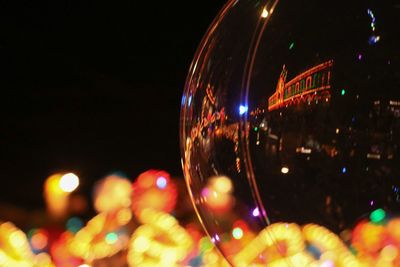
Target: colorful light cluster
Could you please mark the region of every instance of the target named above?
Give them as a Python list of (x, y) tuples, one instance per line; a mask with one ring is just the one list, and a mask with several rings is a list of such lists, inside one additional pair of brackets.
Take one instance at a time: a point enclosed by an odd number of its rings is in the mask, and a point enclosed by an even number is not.
[(175, 184), (171, 180), (170, 176), (167, 172), (163, 171), (154, 170), (150, 170), (141, 174), (133, 184), (132, 187), (132, 209), (136, 216), (140, 216), (141, 211), (146, 208), (151, 208), (155, 210), (166, 212), (171, 212), (175, 207), (177, 199), (177, 189)]
[(226, 212), (230, 210), (234, 204), (234, 198), (232, 195), (233, 190), (233, 186), (232, 182), (229, 177), (223, 176), (217, 176), (210, 179), (206, 187), (202, 191), (202, 197), (206, 205), (212, 209), (213, 211), (221, 213)]
[(351, 237), (351, 245), (358, 258), (366, 266), (384, 266), (391, 267), (400, 266), (400, 218), (398, 217), (390, 218), (383, 209), (377, 209), (370, 214), (370, 220), (360, 222), (355, 228)]
[(94, 206), (97, 212), (111, 212), (117, 210), (121, 208), (129, 207), (131, 204), (131, 195), (132, 193), (131, 182), (127, 179), (118, 175), (109, 175), (103, 179), (98, 182), (95, 186), (94, 193)]
[(79, 177), (72, 173), (68, 173), (66, 174), (55, 174), (47, 178), (44, 185), (44, 196), (49, 214), (55, 218), (62, 218), (66, 216), (69, 200), (70, 193), (77, 189), (79, 185)]
[[(341, 267), (352, 267), (360, 266), (357, 260), (347, 248), (340, 238), (324, 227), (312, 224), (307, 225), (302, 228), (296, 224), (281, 223), (277, 223), (269, 226), (258, 234), (259, 235), (250, 242), (240, 252), (233, 256), (232, 260), (236, 266), (263, 266), (263, 262), (259, 260), (259, 256), (263, 254), (263, 258), (268, 259), (267, 266), (281, 267), (288, 266), (327, 266), (330, 261), (334, 266)], [(318, 259), (315, 256), (306, 249), (310, 246), (317, 248), (321, 255)]]
[(19, 229), (15, 227), (12, 223), (7, 222), (0, 224), (0, 266), (15, 267), (53, 267), (50, 256), (45, 253), (41, 253), (36, 255), (31, 251), (28, 240), (25, 234)]
[(140, 212), (139, 220), (143, 223), (133, 234), (130, 242), (131, 244), (128, 253), (128, 263), (132, 266), (181, 266), (179, 263), (183, 261), (188, 255), (192, 245), (192, 240), (190, 236), (184, 228), (180, 226), (177, 220), (169, 214), (151, 209), (145, 209)]
[(114, 255), (120, 251), (127, 248), (129, 237), (124, 231), (118, 231), (131, 221), (132, 215), (129, 208), (125, 208), (114, 212), (106, 213), (104, 212), (97, 215), (89, 221), (85, 227), (78, 231), (71, 241), (68, 244), (69, 249), (74, 256), (81, 258), (90, 263), (94, 260), (109, 257)]
[[(234, 223), (223, 226), (229, 231), (214, 234), (211, 239), (203, 235), (198, 225), (191, 223), (185, 226), (169, 213), (174, 211), (177, 197), (177, 187), (165, 171), (149, 171), (140, 175), (133, 185), (125, 178), (113, 176), (109, 177), (98, 184), (94, 204), (99, 198), (110, 199), (111, 204), (97, 206), (100, 213), (84, 224), (80, 218), (72, 217), (65, 221), (65, 232), (61, 231), (55, 239), (51, 229), (37, 228), (30, 230), (27, 235), (10, 223), (0, 223), (0, 266), (42, 267), (61, 266), (91, 266), (114, 257), (119, 257), (130, 266), (164, 266), (229, 267), (228, 263), (215, 249), (213, 243), (219, 242), (227, 253), (229, 261), (236, 266), (252, 266), (259, 267), (267, 265), (274, 267), (298, 266), (323, 267), (393, 267), (400, 266), (400, 218), (390, 217), (384, 209), (377, 209), (369, 214), (369, 219), (359, 223), (353, 231), (347, 229), (339, 236), (319, 225), (309, 224), (302, 227), (293, 223), (276, 223), (269, 226), (256, 235), (245, 221), (237, 218), (226, 220)], [(217, 176), (210, 179), (202, 194), (202, 201), (214, 211), (231, 211), (235, 201), (232, 195), (234, 187), (230, 178), (225, 176)], [(54, 186), (54, 191), (70, 194), (59, 187), (62, 175), (58, 175), (46, 182), (48, 187)], [(258, 217), (262, 214), (257, 207), (250, 211), (250, 218)], [(51, 256), (43, 252), (49, 252)]]
[(376, 19), (374, 14), (372, 10), (370, 9), (367, 10), (369, 17), (370, 15), (371, 20), (371, 24), (370, 24), (372, 32), (372, 34), (369, 39), (369, 44), (372, 45), (373, 45), (380, 41), (380, 36), (375, 34), (376, 26)]

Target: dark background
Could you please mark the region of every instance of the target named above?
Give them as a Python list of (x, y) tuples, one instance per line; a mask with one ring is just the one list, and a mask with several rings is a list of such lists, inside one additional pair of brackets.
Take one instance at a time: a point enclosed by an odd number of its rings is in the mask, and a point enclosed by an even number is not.
[(71, 0), (45, 1), (10, 1), (0, 1), (0, 180), (0, 203), (11, 203), (23, 208), (38, 208), (42, 206), (42, 186), (45, 179), (51, 174), (62, 171), (75, 172), (80, 176), (83, 189), (89, 193), (95, 181), (114, 171), (122, 171), (132, 179), (149, 168), (165, 169), (175, 176), (182, 176), (180, 163), (179, 142), (179, 122), (180, 100), (187, 72), (197, 46), (212, 20), (226, 1), (220, 0), (195, 2), (159, 1), (93, 1)]

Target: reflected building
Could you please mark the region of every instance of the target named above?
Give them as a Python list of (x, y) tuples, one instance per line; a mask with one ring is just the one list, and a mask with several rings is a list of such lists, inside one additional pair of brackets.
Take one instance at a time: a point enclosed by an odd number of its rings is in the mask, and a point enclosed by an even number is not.
[[(268, 179), (268, 183), (258, 182), (261, 193), (268, 203), (270, 218), (277, 218), (281, 221), (293, 221), (304, 217), (304, 224), (313, 221), (330, 227), (335, 231), (340, 231), (346, 225), (355, 222), (356, 211), (364, 211), (366, 215), (370, 210), (383, 204), (395, 207), (399, 201), (398, 193), (400, 184), (395, 177), (400, 176), (397, 172), (399, 162), (400, 114), (400, 101), (387, 99), (373, 100), (363, 95), (352, 95), (342, 91), (340, 78), (335, 76), (333, 59), (310, 68), (287, 81), (289, 70), (284, 66), (278, 80), (275, 92), (268, 97), (266, 112), (260, 112), (265, 107), (258, 107), (251, 114), (249, 120), (252, 130), (250, 134), (250, 146), (253, 164), (259, 175), (258, 179)], [(298, 210), (293, 210), (297, 202), (302, 203)], [(389, 188), (394, 188), (392, 196), (387, 194)], [(303, 211), (304, 203), (309, 209)]]

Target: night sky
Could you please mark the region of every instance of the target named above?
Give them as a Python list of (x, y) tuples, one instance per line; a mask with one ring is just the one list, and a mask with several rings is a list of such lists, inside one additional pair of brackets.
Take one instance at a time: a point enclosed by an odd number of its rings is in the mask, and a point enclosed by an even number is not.
[(182, 176), (179, 149), (179, 122), (180, 100), (187, 72), (197, 46), (209, 25), (225, 1), (216, 0), (193, 3), (172, 1), (109, 1), (105, 2), (76, 0), (46, 1), (9, 1), (0, 2), (0, 102), (0, 178), (2, 182), (0, 189), (0, 203), (8, 203), (23, 208), (37, 208), (42, 206), (42, 184), (49, 175), (59, 171), (74, 172), (80, 176), (83, 190), (90, 191), (94, 182), (112, 172), (121, 171), (131, 178), (150, 168), (164, 169), (176, 176)]

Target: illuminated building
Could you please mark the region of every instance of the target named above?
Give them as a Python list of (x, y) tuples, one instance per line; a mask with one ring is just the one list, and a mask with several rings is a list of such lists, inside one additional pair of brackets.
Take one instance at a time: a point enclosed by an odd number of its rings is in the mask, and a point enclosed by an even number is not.
[(330, 97), (328, 90), (331, 89), (331, 71), (333, 64), (333, 60), (331, 60), (314, 67), (300, 74), (291, 80), (286, 82), (288, 72), (285, 65), (279, 78), (275, 93), (268, 99), (268, 110), (271, 111), (283, 107), (295, 104), (301, 101), (306, 102), (304, 101), (310, 102), (319, 98), (321, 94), (325, 95), (324, 100)]

